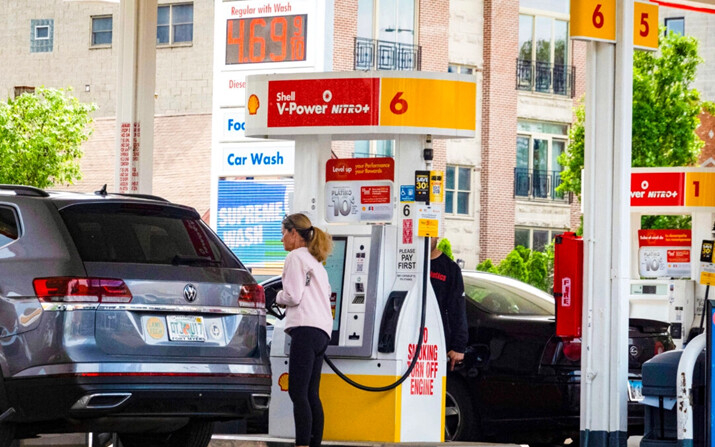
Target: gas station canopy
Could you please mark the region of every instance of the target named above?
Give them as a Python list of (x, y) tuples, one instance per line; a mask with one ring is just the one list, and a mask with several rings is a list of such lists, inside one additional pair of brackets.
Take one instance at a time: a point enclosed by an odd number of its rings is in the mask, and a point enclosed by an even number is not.
[(715, 0), (701, 0), (697, 1), (685, 0), (651, 0), (652, 3), (655, 3), (661, 6), (695, 11), (709, 13), (715, 13)]

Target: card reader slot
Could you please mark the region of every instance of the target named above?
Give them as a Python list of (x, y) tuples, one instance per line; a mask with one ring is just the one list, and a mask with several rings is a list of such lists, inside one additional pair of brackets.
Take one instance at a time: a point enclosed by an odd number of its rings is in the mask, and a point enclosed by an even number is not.
[(382, 353), (391, 353), (395, 351), (396, 331), (400, 313), (407, 295), (407, 291), (392, 291), (389, 296), (382, 316), (378, 340), (378, 351)]

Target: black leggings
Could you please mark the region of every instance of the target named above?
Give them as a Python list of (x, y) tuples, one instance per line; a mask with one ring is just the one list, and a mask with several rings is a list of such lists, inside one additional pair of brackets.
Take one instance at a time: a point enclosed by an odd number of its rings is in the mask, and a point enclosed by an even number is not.
[(296, 446), (307, 445), (314, 447), (319, 447), (322, 441), (324, 421), (323, 410), (319, 395), (319, 389), (323, 357), (329, 342), (329, 337), (325, 332), (314, 327), (303, 326), (290, 329), (290, 335), (291, 339), (289, 361), (289, 395), (293, 403), (296, 440)]

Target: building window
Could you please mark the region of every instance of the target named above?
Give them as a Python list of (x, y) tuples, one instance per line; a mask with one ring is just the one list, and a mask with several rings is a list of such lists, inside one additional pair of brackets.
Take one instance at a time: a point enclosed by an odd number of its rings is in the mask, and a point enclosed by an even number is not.
[(566, 150), (568, 125), (555, 123), (519, 120), (517, 124), (517, 142), (514, 192), (516, 197), (522, 197), (533, 199), (565, 200), (564, 194), (554, 190), (561, 184), (560, 175), (562, 168), (557, 158)]
[(112, 31), (113, 21), (112, 16), (96, 16), (91, 18), (92, 24), (91, 46), (111, 46), (112, 42)]
[(50, 33), (49, 26), (45, 25), (41, 25), (43, 26), (36, 26), (35, 29), (35, 40), (46, 40), (50, 38)]
[(417, 43), (417, 2), (413, 0), (358, 0), (357, 35), (355, 39), (354, 57), (354, 70), (421, 70), (421, 48)]
[(40, 20), (31, 20), (30, 49), (31, 53), (49, 52), (53, 52), (53, 43), (54, 19), (42, 19)]
[(35, 87), (29, 86), (15, 86), (14, 89), (14, 97), (16, 98), (26, 93), (33, 94), (35, 91)]
[(545, 3), (536, 10), (537, 2), (530, 0), (522, 0), (520, 5), (519, 26), (519, 46), (517, 70), (517, 87), (521, 90), (530, 90), (543, 93), (550, 93), (571, 96), (573, 88), (573, 69), (568, 66), (569, 54), (569, 6), (567, 0), (557, 0)]
[(471, 75), (477, 70), (474, 67), (470, 66), (463, 65), (457, 64), (449, 64), (448, 67), (448, 72), (451, 73), (455, 73)]
[(445, 194), (445, 213), (458, 216), (468, 216), (470, 212), (471, 180), (471, 176), (472, 168), (453, 165), (446, 165)]
[(157, 26), (157, 45), (167, 45), (191, 43), (193, 40), (193, 3), (181, 4), (161, 6), (158, 7)]
[(356, 158), (381, 157), (394, 157), (395, 140), (359, 140), (354, 142), (354, 152), (353, 157)]
[(358, 0), (358, 21), (357, 36), (360, 37), (402, 44), (413, 45), (416, 41), (416, 25), (417, 13), (414, 0)]
[(562, 229), (539, 228), (523, 227), (515, 227), (515, 247), (520, 246), (531, 249), (535, 251), (543, 251), (548, 244), (552, 242), (555, 236), (568, 230)]
[(680, 17), (676, 18), (666, 18), (664, 22), (666, 30), (665, 31), (666, 35), (670, 33), (674, 33), (684, 35), (684, 17)]

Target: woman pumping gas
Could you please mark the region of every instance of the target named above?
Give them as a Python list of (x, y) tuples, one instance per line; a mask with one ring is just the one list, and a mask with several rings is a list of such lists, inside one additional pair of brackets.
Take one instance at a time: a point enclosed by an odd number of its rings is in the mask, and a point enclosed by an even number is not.
[(276, 295), (276, 303), (286, 307), (285, 331), (291, 338), (289, 361), (289, 395), (293, 404), (294, 419), (295, 425), (296, 447), (319, 447), (322, 441), (324, 422), (323, 410), (319, 395), (319, 388), (324, 355), (328, 345), (333, 325), (333, 320), (330, 303), (331, 289), (323, 263), (332, 250), (332, 239), (329, 234), (313, 226), (309, 218), (305, 214), (297, 213), (286, 216), (282, 222), (282, 242), (285, 250), (289, 252), (285, 260), (282, 278), (283, 290)]

